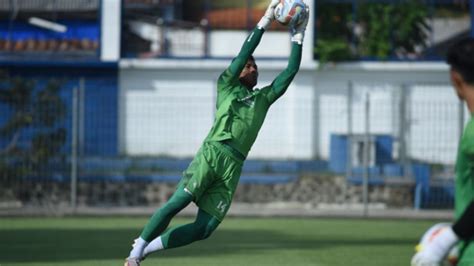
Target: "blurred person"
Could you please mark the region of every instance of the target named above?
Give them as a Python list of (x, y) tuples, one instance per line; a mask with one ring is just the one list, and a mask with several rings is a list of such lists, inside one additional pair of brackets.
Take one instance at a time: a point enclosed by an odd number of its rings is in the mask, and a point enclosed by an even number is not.
[(47, 50), (47, 40), (42, 38), (37, 40), (37, 45), (36, 50), (38, 51), (42, 51), (42, 52)]
[(0, 51), (5, 52), (6, 52), (10, 51), (11, 47), (11, 43), (10, 40), (6, 39), (0, 39)]
[(10, 39), (6, 39), (4, 45), (3, 50), (6, 51), (11, 51), (13, 47), (13, 43)]
[(92, 50), (98, 50), (99, 48), (99, 41), (97, 40), (92, 40)]
[(63, 52), (68, 51), (70, 49), (69, 45), (69, 41), (66, 39), (62, 39), (59, 41), (58, 48), (57, 46), (58, 51)]
[(453, 225), (445, 228), (432, 237), (431, 241), (420, 251), (416, 253), (411, 262), (411, 266), (422, 266), (441, 265), (442, 261), (454, 245), (459, 244), (458, 266), (474, 266), (474, 115), (474, 38), (470, 37), (462, 40), (450, 47), (447, 54), (447, 62), (450, 66), (450, 74), (451, 82), (459, 99), (465, 102), (471, 115), (471, 117), (464, 131), (459, 144), (455, 170), (456, 171), (455, 190), (455, 221)]
[(26, 41), (25, 48), (26, 51), (35, 51), (36, 47), (36, 40), (32, 38), (28, 38)]
[(92, 47), (93, 45), (90, 39), (86, 38), (82, 38), (80, 41), (80, 44), (81, 50), (88, 51), (92, 50)]
[[(302, 51), (302, 44), (309, 15), (305, 17), (301, 23), (291, 29), (291, 52), (286, 69), (277, 76), (271, 84), (261, 89), (253, 89), (257, 83), (258, 75), (258, 68), (252, 55), (259, 43), (265, 31), (274, 20), (274, 9), (280, 0), (272, 0), (260, 21), (245, 41), (238, 55), (233, 60), (229, 67), (219, 76), (217, 83), (217, 94), (216, 113), (214, 123), (208, 135), (188, 168), (183, 172), (183, 176), (174, 193), (164, 205), (154, 213), (143, 230), (139, 238), (135, 239), (132, 250), (125, 262), (125, 266), (137, 266), (149, 254), (158, 250), (175, 248), (190, 244), (196, 241), (208, 238), (223, 220), (229, 208), (241, 174), (243, 163), (252, 146), (263, 123), (269, 107), (280, 97), (284, 94), (299, 69)], [(166, 230), (172, 218), (193, 201), (199, 208), (195, 221), (191, 223), (174, 227)]]
[(75, 38), (71, 39), (68, 40), (69, 45), (69, 49), (67, 50), (72, 51), (76, 51), (81, 49), (80, 44), (80, 40)]
[(26, 41), (21, 39), (17, 40), (16, 40), (13, 45), (13, 51), (16, 52), (23, 52), (25, 50), (26, 46)]
[(5, 50), (7, 40), (3, 39), (0, 39), (0, 51), (5, 51), (6, 49)]
[(55, 39), (50, 39), (48, 40), (47, 41), (46, 50), (49, 51), (55, 51), (57, 50), (59, 45), (59, 41)]

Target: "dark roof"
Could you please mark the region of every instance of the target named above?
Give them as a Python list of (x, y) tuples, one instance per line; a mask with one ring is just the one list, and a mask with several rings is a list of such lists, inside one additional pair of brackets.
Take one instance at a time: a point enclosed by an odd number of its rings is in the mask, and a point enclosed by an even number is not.
[(435, 54), (440, 56), (444, 59), (446, 56), (448, 49), (454, 44), (461, 40), (470, 36), (470, 32), (471, 31), (467, 30), (455, 35), (444, 41), (438, 43), (431, 47), (431, 51)]
[(16, 9), (20, 11), (88, 11), (97, 10), (99, 6), (99, 0), (0, 0), (0, 11), (7, 11)]

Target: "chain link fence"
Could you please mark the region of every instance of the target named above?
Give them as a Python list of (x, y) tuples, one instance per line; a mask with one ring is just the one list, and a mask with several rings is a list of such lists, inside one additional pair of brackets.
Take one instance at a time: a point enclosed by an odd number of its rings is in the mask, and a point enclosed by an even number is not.
[[(119, 93), (100, 76), (86, 76), (63, 82), (42, 79), (7, 77), (2, 78), (0, 93), (0, 207), (4, 210), (12, 209), (45, 213), (56, 213), (63, 209), (74, 209), (80, 207), (101, 207), (156, 206), (167, 199), (192, 158), (188, 156), (175, 157), (168, 154), (128, 154), (123, 148), (125, 135), (130, 134), (123, 125), (124, 118), (132, 114), (136, 117), (150, 115), (151, 110), (163, 110), (152, 115), (162, 118), (152, 125), (134, 125), (134, 134), (145, 128), (151, 152), (163, 140), (178, 141), (185, 146), (195, 146), (194, 121), (204, 128), (211, 125), (214, 96), (205, 94), (198, 98), (182, 98), (178, 89), (170, 94), (164, 93), (159, 100), (150, 102), (146, 96), (142, 105), (128, 105), (129, 112), (124, 112), (126, 96)], [(453, 196), (454, 164), (458, 140), (466, 118), (465, 111), (449, 84), (377, 84), (348, 82), (346, 91), (336, 94), (320, 94), (319, 106), (313, 106), (310, 120), (319, 122), (313, 126), (318, 134), (305, 136), (307, 143), (318, 142), (320, 158), (277, 160), (261, 158), (247, 160), (241, 182), (245, 192), (253, 191), (258, 197), (236, 195), (236, 199), (255, 200), (268, 193), (267, 202), (291, 200), (310, 202), (316, 206), (321, 203), (347, 204), (356, 202), (367, 205), (378, 202), (382, 198), (411, 204), (412, 208), (452, 208)], [(174, 104), (183, 108), (192, 107), (201, 120), (174, 120)], [(151, 105), (144, 111), (140, 108), (146, 104)], [(302, 191), (315, 197), (301, 196)], [(287, 199), (280, 196), (288, 193)], [(279, 145), (276, 139), (272, 145)], [(190, 102), (182, 104), (183, 99)]]

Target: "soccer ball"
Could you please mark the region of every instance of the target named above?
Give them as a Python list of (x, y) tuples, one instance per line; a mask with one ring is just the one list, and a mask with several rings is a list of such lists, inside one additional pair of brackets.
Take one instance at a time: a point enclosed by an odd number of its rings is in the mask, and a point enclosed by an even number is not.
[[(434, 225), (427, 230), (422, 237), (420, 242), (416, 247), (416, 252), (418, 252), (422, 250), (424, 246), (428, 244), (430, 242), (443, 230), (448, 227), (450, 227), (453, 225), (450, 223), (439, 223)], [(440, 265), (445, 266), (454, 266), (457, 264), (458, 260), (459, 253), (459, 249), (457, 245), (455, 245), (449, 252)]]
[(301, 0), (281, 0), (275, 8), (274, 13), (276, 21), (285, 26), (294, 26), (300, 24), (305, 18), (308, 14), (307, 13), (306, 4)]

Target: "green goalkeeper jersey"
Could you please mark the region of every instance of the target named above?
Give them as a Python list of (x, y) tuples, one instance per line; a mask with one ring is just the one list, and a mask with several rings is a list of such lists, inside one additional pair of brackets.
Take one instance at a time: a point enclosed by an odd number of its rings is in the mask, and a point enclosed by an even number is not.
[(474, 119), (472, 116), (466, 127), (460, 141), (456, 163), (456, 171), (455, 204), (455, 210), (456, 218), (460, 217), (472, 200), (474, 200)]
[(262, 88), (252, 90), (244, 86), (239, 80), (239, 76), (250, 57), (261, 40), (264, 30), (255, 28), (246, 40), (237, 56), (230, 65), (219, 77), (217, 84), (217, 94), (216, 113), (214, 123), (205, 141), (224, 141), (239, 152), (246, 158), (252, 146), (263, 123), (270, 105), (276, 101), (286, 90), (298, 71), (300, 67), (302, 46), (293, 42), (290, 57), (286, 69), (277, 76), (270, 85)]

